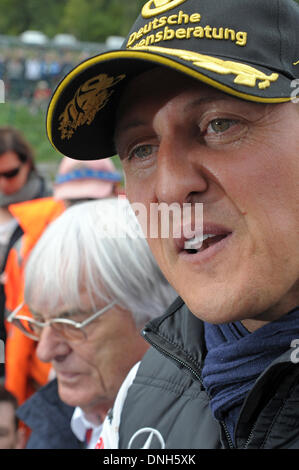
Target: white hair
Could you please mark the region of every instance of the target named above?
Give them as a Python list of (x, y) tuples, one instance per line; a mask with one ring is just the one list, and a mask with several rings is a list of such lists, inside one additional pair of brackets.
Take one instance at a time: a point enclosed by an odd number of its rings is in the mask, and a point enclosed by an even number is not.
[(137, 325), (142, 325), (150, 319), (163, 313), (177, 295), (162, 274), (143, 236), (135, 215), (126, 199), (114, 198), (82, 203), (68, 209), (46, 229), (32, 251), (25, 268), (25, 302), (29, 305), (38, 306), (40, 313), (43, 307), (54, 312), (61, 303), (72, 308), (82, 308), (82, 293), (87, 293), (93, 308), (96, 309), (98, 300), (108, 303), (115, 299), (119, 306), (131, 311)]

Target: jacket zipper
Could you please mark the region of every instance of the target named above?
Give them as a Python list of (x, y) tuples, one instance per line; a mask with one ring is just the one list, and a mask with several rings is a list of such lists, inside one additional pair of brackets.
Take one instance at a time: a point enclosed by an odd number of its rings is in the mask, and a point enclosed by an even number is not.
[(230, 449), (235, 449), (235, 447), (233, 443), (230, 435), (225, 422), (221, 421), (220, 423), (223, 427), (228, 443)]
[(244, 449), (247, 449), (249, 443), (253, 435), (253, 427), (251, 431), (252, 432), (250, 432), (247, 440), (244, 446)]
[[(143, 336), (149, 344), (157, 350), (163, 355), (172, 359), (178, 363), (182, 365), (194, 375), (200, 383), (203, 389), (205, 390), (201, 376), (191, 367), (185, 362), (179, 359), (178, 358), (159, 346), (150, 339), (147, 335), (147, 331), (143, 329), (142, 334)], [(225, 422), (221, 421), (220, 420), (219, 424), (223, 427), (228, 443), (230, 449), (234, 449), (235, 447), (233, 443)], [(208, 396), (209, 396), (207, 392), (206, 392)]]
[(163, 355), (167, 357), (169, 357), (189, 370), (198, 380), (204, 389), (204, 386), (201, 377), (193, 368), (189, 366), (186, 362), (182, 361), (167, 351), (166, 351), (155, 343), (147, 336), (146, 337), (147, 331), (143, 329), (142, 334), (146, 339), (146, 341)]

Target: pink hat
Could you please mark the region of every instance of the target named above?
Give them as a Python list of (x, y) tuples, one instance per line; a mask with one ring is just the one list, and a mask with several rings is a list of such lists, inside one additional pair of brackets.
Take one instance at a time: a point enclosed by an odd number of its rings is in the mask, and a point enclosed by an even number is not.
[(117, 171), (111, 159), (78, 161), (64, 156), (61, 162), (58, 171), (54, 184), (54, 198), (62, 200), (79, 199), (91, 198), (98, 199), (108, 197), (114, 195), (114, 188), (116, 183), (121, 181), (122, 177)]

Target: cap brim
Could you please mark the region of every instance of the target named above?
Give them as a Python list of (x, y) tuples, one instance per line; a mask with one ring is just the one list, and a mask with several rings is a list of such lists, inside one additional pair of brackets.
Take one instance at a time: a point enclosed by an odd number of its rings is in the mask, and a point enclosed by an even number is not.
[[(49, 105), (47, 116), (47, 132), (49, 140), (58, 151), (71, 158), (83, 160), (99, 159), (109, 157), (116, 153), (113, 141), (115, 115), (121, 93), (129, 80), (143, 72), (156, 66), (165, 66), (185, 74), (235, 97), (260, 103), (279, 103), (290, 101), (292, 89), (290, 85), (291, 79), (277, 72), (261, 66), (249, 63), (235, 61), (229, 58), (206, 56), (182, 50), (180, 55), (172, 49), (153, 47), (138, 49), (130, 49), (107, 52), (91, 58), (82, 63), (72, 70), (61, 82), (56, 89)], [(208, 57), (208, 61), (199, 61), (197, 56)]]

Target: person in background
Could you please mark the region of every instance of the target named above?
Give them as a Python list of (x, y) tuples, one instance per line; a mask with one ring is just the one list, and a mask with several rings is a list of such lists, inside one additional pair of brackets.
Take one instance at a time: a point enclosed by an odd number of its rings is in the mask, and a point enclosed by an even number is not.
[(10, 237), (17, 226), (17, 222), (13, 217), (9, 210), (9, 205), (21, 202), (48, 196), (51, 194), (51, 190), (42, 176), (37, 172), (34, 160), (33, 149), (18, 130), (12, 127), (0, 127), (0, 262), (2, 264)]
[(24, 74), (24, 78), (26, 82), (26, 97), (29, 103), (31, 102), (37, 82), (41, 80), (42, 76), (42, 66), (43, 62), (41, 54), (31, 53), (25, 59), (24, 68), (25, 66)]
[(18, 409), (18, 416), (33, 430), (26, 448), (71, 448), (82, 447), (94, 448), (104, 420), (113, 403), (119, 388), (131, 367), (140, 361), (148, 347), (140, 334), (140, 330), (148, 320), (162, 314), (177, 295), (165, 279), (157, 265), (142, 233), (134, 213), (125, 198), (115, 198), (85, 203), (71, 207), (47, 228), (30, 255), (25, 272), (25, 301), (33, 317), (23, 314), (22, 304), (8, 319), (26, 335), (37, 341), (37, 355), (42, 361), (51, 362), (57, 378), (41, 389)]
[[(115, 188), (121, 177), (110, 160), (99, 162), (87, 162), (83, 164), (64, 156), (60, 162), (53, 190), (53, 197), (13, 205), (8, 208), (22, 228), (23, 234), (10, 252), (6, 265), (5, 274), (6, 309), (7, 315), (12, 311), (24, 300), (24, 269), (28, 257), (32, 249), (48, 225), (67, 208), (74, 203), (79, 203), (91, 199), (116, 196)], [(41, 386), (48, 382), (51, 371), (51, 364), (40, 361), (36, 355), (36, 342), (25, 336), (16, 328), (6, 322), (7, 335), (6, 348), (6, 360), (5, 385), (17, 398), (20, 405)]]
[[(6, 336), (6, 332), (4, 324), (5, 297), (4, 286), (5, 279), (4, 272), (7, 260), (10, 250), (17, 241), (22, 235), (23, 231), (17, 219), (9, 208), (13, 204), (51, 196), (51, 189), (45, 180), (37, 171), (34, 160), (34, 152), (32, 148), (21, 133), (13, 127), (0, 127), (0, 338), (5, 342)], [(4, 377), (4, 368), (0, 366), (0, 376)]]
[(0, 386), (0, 449), (20, 449), (24, 448), (25, 442), (23, 430), (18, 427), (18, 418), (16, 412), (18, 405), (17, 401), (13, 394), (12, 394), (1, 385)]
[(24, 55), (22, 50), (16, 50), (12, 51), (10, 50), (6, 57), (5, 63), (2, 63), (2, 72), (1, 79), (3, 79), (6, 85), (8, 91), (8, 95), (9, 101), (20, 101), (23, 97), (24, 82), (25, 62)]
[[(28, 202), (21, 203), (10, 206), (10, 210), (18, 222), (19, 225), (22, 229), (22, 235), (10, 250), (6, 264), (4, 274), (5, 304), (5, 318), (18, 305), (23, 298), (24, 280), (24, 268), (28, 257), (32, 249), (47, 226), (65, 210), (64, 202), (56, 200), (52, 197), (50, 197)], [(11, 325), (5, 320), (6, 337), (5, 350), (5, 387), (15, 395), (19, 404), (23, 403), (26, 399), (40, 387), (48, 381), (51, 368), (48, 364), (45, 364), (38, 360), (35, 353), (35, 343), (28, 338), (24, 338), (15, 327)]]
[(65, 205), (69, 206), (84, 200), (95, 199), (99, 199), (117, 196), (119, 192), (119, 185), (122, 179), (121, 173), (117, 171), (112, 159), (94, 161), (94, 160), (82, 162), (65, 157), (61, 161), (54, 183), (53, 194), (55, 199), (64, 201)]
[(30, 108), (29, 108), (31, 113), (36, 115), (39, 111), (45, 112), (47, 108), (52, 92), (51, 88), (49, 86), (48, 82), (45, 80), (39, 80), (36, 85), (33, 95), (32, 100), (30, 104)]

